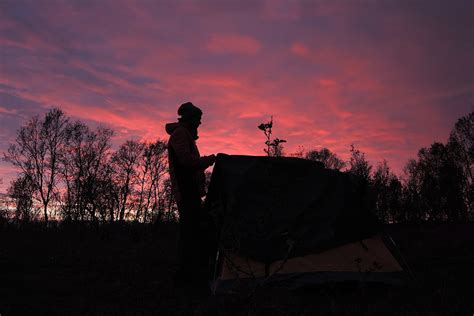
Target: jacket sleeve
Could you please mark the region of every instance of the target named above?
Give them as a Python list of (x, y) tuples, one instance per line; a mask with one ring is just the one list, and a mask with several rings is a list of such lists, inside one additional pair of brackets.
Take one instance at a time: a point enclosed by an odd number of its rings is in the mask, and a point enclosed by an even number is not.
[(212, 159), (206, 156), (200, 157), (192, 154), (191, 149), (192, 143), (193, 141), (188, 132), (182, 128), (178, 128), (178, 129), (174, 131), (169, 140), (169, 145), (173, 150), (179, 162), (183, 167), (195, 169), (205, 169), (212, 164)]

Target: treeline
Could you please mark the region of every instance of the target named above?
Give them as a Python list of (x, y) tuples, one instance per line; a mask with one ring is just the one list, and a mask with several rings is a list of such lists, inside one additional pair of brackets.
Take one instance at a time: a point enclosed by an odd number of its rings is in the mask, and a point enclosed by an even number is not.
[(352, 146), (350, 160), (346, 162), (328, 149), (301, 151), (294, 156), (322, 162), (327, 168), (340, 170), (349, 173), (363, 196), (367, 205), (384, 223), (396, 223), (430, 221), (472, 221), (474, 217), (473, 203), (474, 199), (474, 184), (473, 180), (474, 166), (474, 111), (457, 121), (450, 134), (446, 144), (435, 142), (429, 147), (420, 149), (416, 159), (412, 159), (407, 162), (401, 175), (396, 176), (385, 160), (374, 167), (368, 161), (364, 153)]
[[(34, 117), (18, 130), (16, 139), (4, 154), (4, 160), (10, 162), (20, 171), (18, 178), (11, 183), (8, 193), (15, 203), (15, 219), (23, 221), (42, 218), (46, 222), (51, 219), (68, 221), (109, 222), (130, 220), (142, 222), (176, 221), (176, 205), (173, 199), (168, 171), (166, 142), (159, 139), (151, 143), (128, 140), (115, 151), (111, 149), (112, 130), (105, 127), (92, 129), (80, 121), (73, 121), (57, 108), (47, 112), (43, 118)], [(351, 145), (349, 161), (345, 161), (328, 149), (301, 151), (291, 155), (323, 163), (326, 168), (335, 169), (349, 174), (367, 205), (384, 223), (433, 221), (466, 221), (474, 219), (473, 203), (474, 195), (473, 173), (474, 149), (474, 111), (466, 116), (459, 119), (453, 128), (446, 144), (434, 143), (429, 147), (420, 149), (417, 159), (408, 160), (402, 175), (396, 175), (385, 160), (375, 166), (370, 164), (363, 152)], [(267, 155), (283, 156), (283, 140), (271, 141), (272, 121), (257, 127), (266, 133)]]
[(176, 219), (176, 207), (172, 197), (170, 181), (168, 175), (166, 142), (159, 139), (151, 143), (128, 140), (115, 151), (111, 149), (112, 130), (105, 127), (91, 128), (81, 121), (73, 121), (57, 107), (47, 112), (43, 118), (35, 116), (18, 130), (16, 139), (4, 154), (4, 160), (12, 163), (20, 172), (18, 178), (12, 182), (8, 190), (10, 197), (14, 199), (16, 208), (15, 218), (24, 222), (41, 217), (46, 223), (50, 220), (108, 222), (131, 220), (146, 222)]

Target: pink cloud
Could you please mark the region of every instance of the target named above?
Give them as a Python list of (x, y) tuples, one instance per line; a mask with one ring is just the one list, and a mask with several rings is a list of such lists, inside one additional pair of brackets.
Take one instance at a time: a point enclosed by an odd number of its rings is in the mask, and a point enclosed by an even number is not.
[(13, 109), (8, 109), (4, 107), (1, 106), (1, 99), (0, 101), (0, 114), (16, 114), (17, 112), (17, 110)]
[(322, 86), (327, 88), (335, 86), (338, 83), (334, 80), (325, 78), (321, 78), (323, 79), (319, 79), (319, 84)]
[[(455, 119), (470, 109), (467, 103), (474, 90), (473, 81), (464, 73), (473, 66), (466, 56), (472, 56), (466, 36), (442, 15), (443, 23), (433, 23), (429, 7), (419, 12), (406, 7), (390, 10), (382, 3), (372, 3), (363, 8), (353, 3), (271, 1), (263, 3), (208, 2), (171, 4), (104, 0), (99, 4), (86, 7), (72, 2), (53, 6), (45, 3), (40, 11), (34, 3), (18, 2), (18, 6), (37, 12), (28, 16), (4, 11), (0, 24), (0, 43), (9, 52), (3, 65), (0, 83), (13, 89), (18, 97), (30, 102), (38, 102), (38, 115), (54, 104), (62, 106), (68, 115), (91, 122), (107, 124), (117, 130), (114, 145), (133, 137), (144, 139), (167, 138), (163, 125), (177, 118), (176, 109), (183, 102), (191, 100), (205, 111), (199, 144), (202, 154), (220, 152), (263, 155), (264, 137), (255, 126), (275, 116), (274, 136), (288, 140), (284, 147), (289, 154), (302, 146), (307, 149), (327, 147), (348, 159), (349, 144), (354, 143), (375, 163), (385, 158), (399, 172), (408, 158), (413, 157), (421, 146), (427, 146), (434, 140), (445, 141)], [(20, 106), (0, 103), (0, 115), (14, 115), (25, 118), (31, 115)], [(462, 20), (468, 30), (470, 21)]]
[(302, 43), (298, 42), (296, 42), (291, 45), (290, 51), (294, 54), (301, 57), (309, 57), (310, 55), (310, 51), (308, 47)]
[(250, 54), (252, 55), (257, 53), (261, 50), (262, 46), (260, 42), (251, 36), (247, 36), (235, 34), (217, 34), (212, 36), (207, 44), (207, 48), (210, 52), (215, 53), (227, 53), (246, 54)]
[(245, 112), (238, 115), (238, 118), (244, 119), (249, 118), (260, 118), (264, 116), (265, 115), (261, 112), (255, 111), (248, 111), (250, 112)]
[(301, 8), (300, 3), (296, 1), (278, 0), (265, 0), (263, 10), (263, 15), (262, 13), (264, 19), (272, 20), (289, 21), (293, 21), (298, 20), (301, 16)]

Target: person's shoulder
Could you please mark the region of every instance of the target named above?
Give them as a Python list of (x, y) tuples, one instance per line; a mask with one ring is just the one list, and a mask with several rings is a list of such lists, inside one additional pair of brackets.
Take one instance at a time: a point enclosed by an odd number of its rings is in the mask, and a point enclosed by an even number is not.
[(173, 130), (172, 135), (175, 134), (189, 134), (189, 132), (186, 127), (180, 126), (178, 126)]
[(191, 138), (190, 132), (184, 127), (182, 126), (177, 126), (173, 131), (170, 136), (170, 140), (178, 138)]

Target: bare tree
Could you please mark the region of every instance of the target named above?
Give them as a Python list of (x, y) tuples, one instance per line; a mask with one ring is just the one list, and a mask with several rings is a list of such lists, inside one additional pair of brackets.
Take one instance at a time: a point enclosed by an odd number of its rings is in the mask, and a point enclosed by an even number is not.
[(159, 221), (164, 219), (169, 222), (177, 220), (178, 209), (177, 211), (177, 206), (172, 189), (172, 185), (171, 180), (168, 176), (163, 183), (163, 194), (162, 205), (159, 212), (156, 220)]
[(162, 185), (163, 179), (167, 169), (166, 160), (167, 143), (161, 140), (158, 140), (154, 143), (144, 144), (144, 149), (142, 154), (139, 158), (139, 167), (137, 172), (139, 180), (136, 200), (137, 198), (135, 220), (138, 221), (143, 213), (143, 221), (146, 222), (151, 207), (157, 204), (153, 201), (158, 198), (158, 191)]
[(313, 161), (318, 161), (324, 164), (324, 167), (328, 169), (340, 170), (345, 167), (346, 163), (335, 154), (328, 149), (327, 148), (323, 148), (320, 150), (311, 150), (309, 151), (304, 155), (306, 159)]
[(118, 185), (115, 183), (114, 178), (115, 171), (111, 164), (107, 163), (100, 171), (99, 175), (96, 180), (96, 196), (94, 200), (95, 205), (98, 211), (98, 215), (103, 222), (107, 221), (112, 222), (117, 218), (115, 212), (119, 207), (119, 195), (120, 191)]
[(43, 206), (43, 213), (45, 222), (48, 223), (48, 207), (55, 195), (57, 189), (59, 166), (59, 158), (64, 150), (65, 134), (65, 130), (68, 120), (62, 111), (56, 107), (47, 112), (45, 116), (42, 120), (37, 116), (29, 120), (17, 133), (17, 137), (14, 143), (9, 145), (8, 153), (4, 153), (4, 159), (10, 162), (19, 169), (21, 173), (31, 179), (35, 189), (35, 194), (39, 196)]
[(353, 145), (351, 145), (351, 155), (349, 163), (349, 168), (347, 171), (361, 181), (365, 183), (370, 183), (370, 176), (372, 167), (366, 158), (364, 153), (362, 152)]
[(110, 151), (110, 139), (113, 133), (110, 129), (102, 127), (97, 128), (94, 132), (82, 122), (78, 121), (73, 124), (69, 124), (66, 133), (66, 149), (64, 155), (61, 156), (61, 174), (65, 184), (66, 188), (64, 195), (64, 210), (66, 217), (72, 217), (76, 219), (84, 220), (86, 216), (90, 219), (97, 220), (97, 213), (100, 209), (97, 204), (99, 198), (98, 194), (100, 190), (99, 186), (104, 183), (103, 178), (106, 174), (105, 169), (109, 161)]
[(22, 175), (13, 181), (8, 189), (8, 193), (15, 202), (16, 207), (15, 216), (16, 219), (21, 221), (26, 222), (30, 220), (32, 216), (32, 212), (34, 205), (33, 196), (35, 189), (34, 185), (31, 179), (28, 175)]
[(407, 214), (412, 217), (415, 215), (417, 220), (443, 221), (447, 220), (451, 221), (464, 220), (468, 217), (467, 207), (463, 199), (463, 191), (462, 186), (464, 177), (462, 168), (451, 155), (447, 146), (443, 144), (434, 142), (429, 148), (423, 148), (418, 151), (418, 160), (410, 160), (405, 168), (406, 178), (406, 208), (414, 214)]
[(119, 191), (118, 198), (118, 213), (119, 221), (124, 221), (126, 213), (125, 215), (126, 210), (130, 211), (133, 207), (133, 200), (129, 197), (134, 194), (133, 189), (139, 180), (137, 176), (138, 174), (138, 167), (139, 159), (144, 149), (144, 144), (133, 140), (128, 140), (119, 149), (118, 151), (113, 154), (111, 162), (115, 170), (114, 179)]
[(417, 222), (425, 220), (425, 216), (424, 211), (426, 208), (423, 204), (420, 191), (422, 180), (416, 159), (409, 159), (403, 170), (402, 182), (403, 184), (402, 203), (402, 207), (395, 217), (395, 221), (400, 222)]
[(454, 162), (462, 168), (463, 172), (463, 179), (462, 183), (463, 191), (463, 197), (470, 216), (474, 218), (474, 138), (474, 112), (472, 112), (458, 120), (450, 134), (449, 140), (447, 146), (449, 151), (453, 157)]
[(395, 217), (397, 217), (401, 207), (402, 185), (398, 178), (391, 170), (386, 160), (384, 160), (380, 163), (379, 163), (374, 171), (371, 186), (375, 202), (375, 214), (385, 223), (393, 222)]
[(60, 169), (61, 177), (65, 186), (65, 191), (62, 199), (63, 203), (62, 208), (63, 216), (67, 219), (84, 219), (82, 195), (84, 167), (83, 158), (83, 151), (86, 135), (89, 131), (88, 127), (79, 121), (68, 125), (66, 129), (66, 149), (60, 159), (61, 164)]

